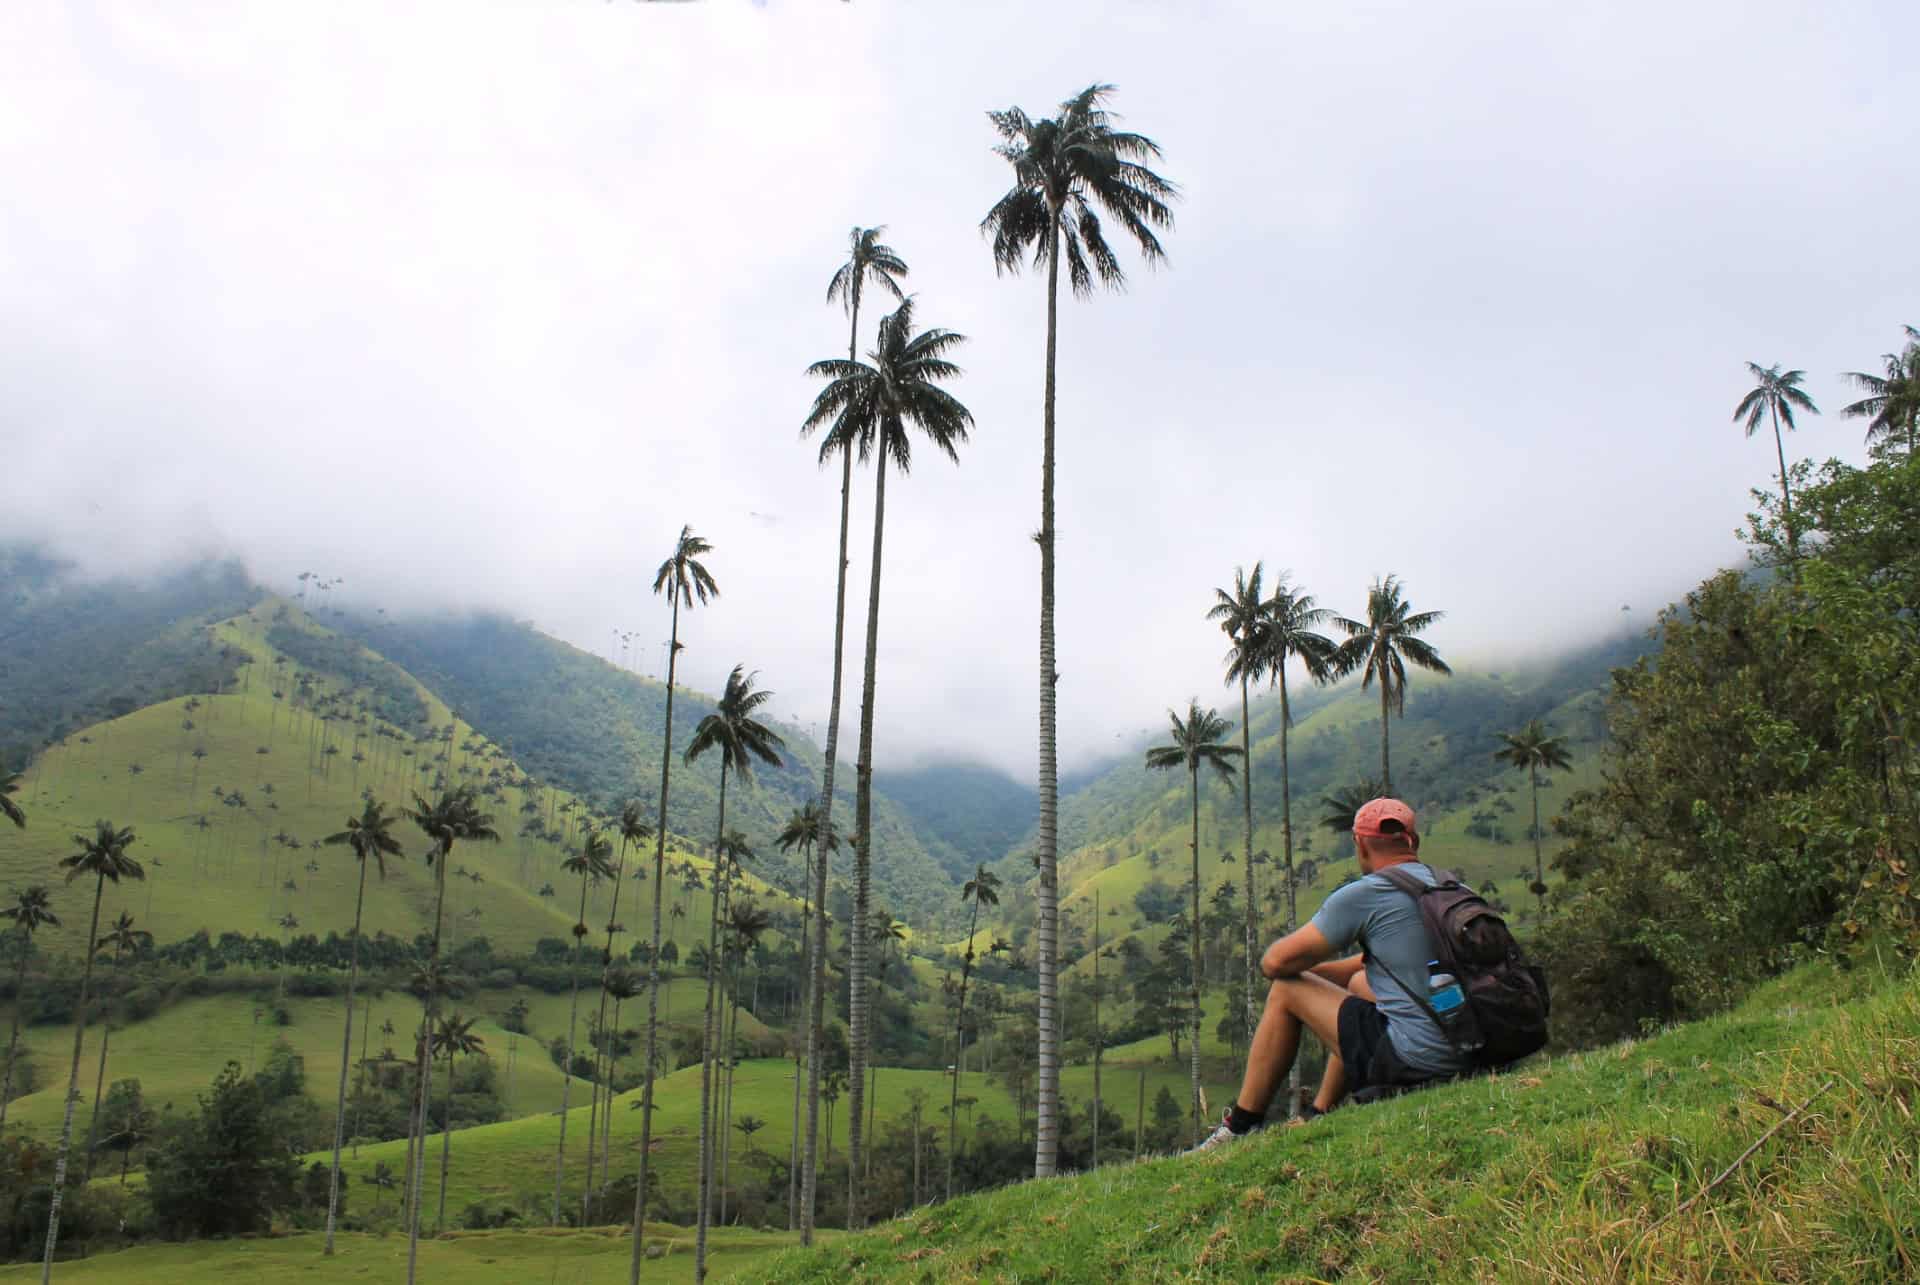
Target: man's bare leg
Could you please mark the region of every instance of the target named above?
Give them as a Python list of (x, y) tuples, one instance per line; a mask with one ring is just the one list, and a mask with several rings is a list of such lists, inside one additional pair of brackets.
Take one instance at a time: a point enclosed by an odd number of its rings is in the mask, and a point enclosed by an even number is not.
[[(1313, 1110), (1323, 1113), (1333, 1110), (1345, 1097), (1346, 1087), (1344, 1064), (1339, 1055), (1336, 1031), (1336, 1040), (1327, 1046), (1329, 1057), (1320, 1087), (1313, 1100)], [(1354, 973), (1347, 983), (1346, 990), (1350, 995), (1372, 1003), (1377, 1002), (1375, 994), (1363, 971)]]
[(1236, 1102), (1243, 1110), (1257, 1115), (1265, 1112), (1297, 1055), (1302, 1029), (1311, 1029), (1330, 1051), (1329, 1072), (1338, 1065), (1338, 1010), (1350, 991), (1312, 974), (1278, 980), (1271, 986), (1264, 1011), (1251, 1043), (1246, 1073)]

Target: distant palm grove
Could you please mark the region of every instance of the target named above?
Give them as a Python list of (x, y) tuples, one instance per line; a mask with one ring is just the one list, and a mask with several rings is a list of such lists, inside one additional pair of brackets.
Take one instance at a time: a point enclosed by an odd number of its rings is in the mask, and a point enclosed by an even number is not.
[[(1038, 433), (1035, 790), (990, 852), (936, 828), (888, 791), (880, 672), (888, 503), (915, 505), (914, 465), (963, 467), (979, 424), (962, 399), (965, 336), (943, 329), (886, 227), (857, 226), (819, 272), (846, 325), (822, 323), (815, 395), (789, 422), (839, 493), (836, 547), (834, 603), (790, 627), (834, 640), (823, 750), (773, 713), (782, 656), (700, 658), (730, 671), (717, 698), (681, 682), (689, 621), (730, 609), (725, 545), (691, 512), (631, 596), (652, 621), (595, 659), (496, 621), (457, 641), (357, 601), (343, 578), (306, 573), (284, 597), (212, 577), (177, 591), (192, 610), (125, 612), (114, 656), (21, 661), (1, 693), (5, 991), (12, 1007), (0, 1107), (0, 1248), (52, 1279), (71, 1258), (127, 1243), (309, 1229), (323, 1258), (354, 1233), (404, 1233), (407, 1281), (427, 1275), (421, 1245), (452, 1229), (621, 1227), (630, 1282), (664, 1252), (689, 1253), (702, 1281), (743, 1227), (813, 1238), (986, 1188), (1183, 1149), (1222, 1106), (1265, 999), (1259, 952), (1354, 873), (1348, 830), (1361, 802), (1393, 793), (1421, 808), (1430, 861), (1464, 868), (1549, 967), (1561, 1051), (1716, 1011), (1805, 956), (1920, 949), (1920, 331), (1848, 382), (1859, 395), (1840, 412), (1867, 427), (1867, 463), (1793, 461), (1785, 442), (1819, 413), (1804, 372), (1751, 362), (1731, 422), (1777, 448), (1743, 531), (1752, 564), (1711, 577), (1634, 636), (1535, 676), (1457, 674), (1433, 637), (1447, 616), (1386, 567), (1370, 584), (1322, 585), (1253, 549), (1186, 594), (1196, 645), (1219, 645), (1226, 706), (1168, 691), (1165, 731), (1088, 785), (1061, 788), (1055, 691), (1066, 655), (1111, 643), (1098, 621), (1057, 619), (1058, 437), (1077, 434), (1058, 357), (1062, 290), (1082, 301), (1125, 283), (1127, 261), (1163, 266), (1179, 192), (1152, 138), (1119, 128), (1112, 85), (1092, 84), (1040, 116), (1012, 107), (988, 116), (1008, 183), (976, 228), (997, 274), (1042, 277), (1046, 324), (1029, 429)], [(17, 559), (11, 636), (80, 637), (113, 608), (53, 592), (53, 572)], [(873, 516), (854, 702), (844, 700), (855, 484), (872, 486)], [(216, 1046), (236, 1053), (163, 1085), (169, 1050)], [(840, 778), (843, 710), (854, 713), (851, 784)], [(658, 683), (628, 672), (663, 643)]]

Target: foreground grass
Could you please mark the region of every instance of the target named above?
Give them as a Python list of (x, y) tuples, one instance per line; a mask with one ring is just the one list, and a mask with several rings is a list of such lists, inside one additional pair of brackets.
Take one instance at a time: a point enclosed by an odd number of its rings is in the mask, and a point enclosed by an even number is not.
[[(246, 1280), (251, 1285), (274, 1285), (279, 1282), (388, 1281), (404, 1279), (408, 1247), (405, 1236), (341, 1235), (333, 1258), (323, 1257), (321, 1235), (303, 1234), (285, 1237), (229, 1240), (143, 1247), (59, 1264), (54, 1275), (61, 1282), (142, 1285), (194, 1285), (211, 1280)], [(426, 1281), (458, 1281), (462, 1285), (607, 1285), (627, 1281), (632, 1241), (622, 1236), (583, 1232), (492, 1232), (456, 1234), (420, 1242), (419, 1276)], [(709, 1272), (715, 1279), (763, 1280), (767, 1261), (791, 1236), (717, 1227), (709, 1238)], [(647, 1240), (667, 1251), (644, 1265), (643, 1279), (657, 1284), (694, 1281), (692, 1231), (649, 1223)], [(0, 1282), (39, 1278), (38, 1263), (0, 1269)]]
[[(1806, 969), (1766, 989), (1735, 1013), (1664, 1034), (1336, 1115), (1301, 1130), (1278, 1130), (1205, 1158), (1154, 1161), (1042, 1184), (1027, 1184), (929, 1209), (813, 1251), (789, 1251), (768, 1264), (767, 1279), (799, 1282), (902, 1281), (1485, 1280), (1906, 1280), (1920, 1273), (1920, 997), (1913, 975), (1846, 974)], [(1831, 1087), (1703, 1198), (1684, 1207), (1753, 1142), (1831, 1082)]]

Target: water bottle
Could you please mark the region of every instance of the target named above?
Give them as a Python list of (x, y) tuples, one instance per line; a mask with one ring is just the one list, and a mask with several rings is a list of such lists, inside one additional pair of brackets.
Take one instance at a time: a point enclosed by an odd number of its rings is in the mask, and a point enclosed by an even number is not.
[(1471, 1013), (1467, 1008), (1467, 995), (1440, 961), (1431, 957), (1427, 962), (1427, 1001), (1447, 1034), (1457, 1036), (1466, 1025)]

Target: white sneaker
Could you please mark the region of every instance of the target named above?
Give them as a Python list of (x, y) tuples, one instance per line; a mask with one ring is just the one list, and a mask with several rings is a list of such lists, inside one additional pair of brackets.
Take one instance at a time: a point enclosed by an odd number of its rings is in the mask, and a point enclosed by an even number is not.
[(1240, 1140), (1244, 1135), (1234, 1133), (1223, 1118), (1222, 1123), (1203, 1140), (1183, 1154), (1194, 1155), (1208, 1152)]

